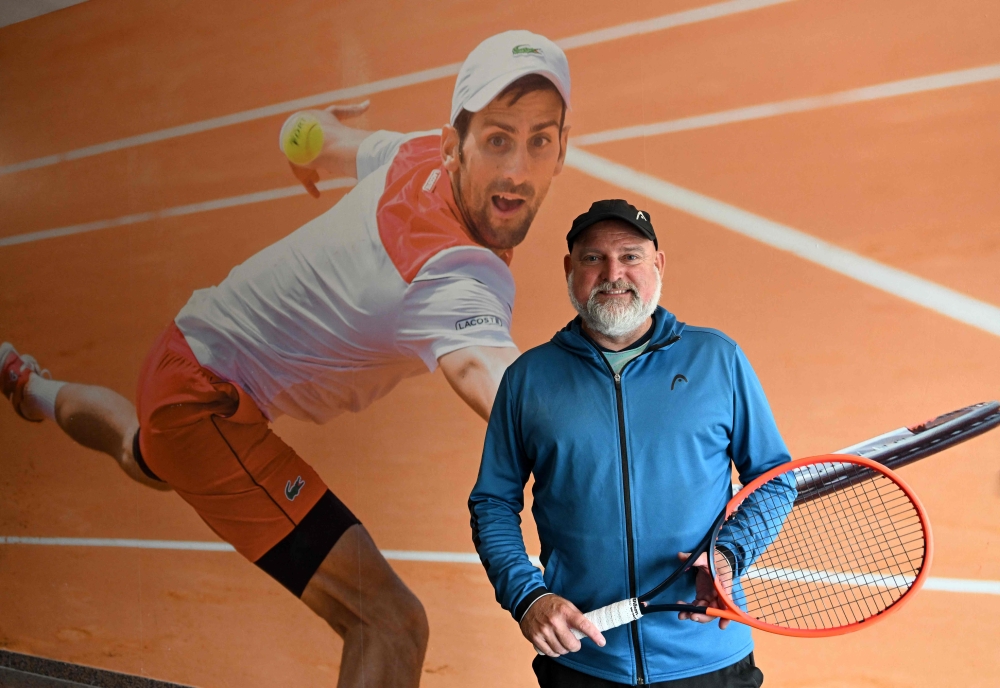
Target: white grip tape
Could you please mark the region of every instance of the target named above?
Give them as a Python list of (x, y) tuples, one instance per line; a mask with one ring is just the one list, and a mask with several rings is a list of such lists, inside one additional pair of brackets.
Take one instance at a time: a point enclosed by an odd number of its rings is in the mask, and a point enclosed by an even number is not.
[[(636, 597), (631, 599), (620, 601), (585, 614), (586, 618), (590, 621), (602, 632), (612, 629), (639, 619), (642, 615), (639, 602)], [(572, 630), (577, 639), (585, 637), (583, 633), (576, 629)]]
[[(585, 617), (589, 620), (602, 632), (612, 629), (639, 619), (642, 615), (638, 598), (633, 598), (614, 603), (593, 611), (586, 613)], [(586, 638), (585, 634), (576, 629), (571, 629), (575, 637), (579, 639)], [(536, 647), (536, 652), (540, 655), (545, 654)]]

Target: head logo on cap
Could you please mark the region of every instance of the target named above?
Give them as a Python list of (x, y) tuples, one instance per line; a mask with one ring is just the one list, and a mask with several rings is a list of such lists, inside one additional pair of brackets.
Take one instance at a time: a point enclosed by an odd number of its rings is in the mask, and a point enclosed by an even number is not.
[(538, 48), (535, 48), (527, 44), (521, 44), (516, 46), (512, 50), (512, 55), (517, 56), (521, 55), (536, 54), (542, 54), (542, 50)]
[(571, 252), (576, 240), (584, 231), (593, 225), (606, 220), (620, 220), (634, 228), (641, 235), (653, 242), (654, 248), (658, 249), (658, 242), (648, 212), (639, 209), (622, 199), (608, 199), (594, 202), (588, 211), (576, 217), (566, 238), (568, 247)]

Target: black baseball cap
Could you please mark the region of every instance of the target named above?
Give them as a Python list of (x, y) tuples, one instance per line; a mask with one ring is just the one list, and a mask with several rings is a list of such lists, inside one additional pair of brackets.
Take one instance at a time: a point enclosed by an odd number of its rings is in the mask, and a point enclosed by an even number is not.
[(579, 235), (590, 226), (601, 221), (611, 219), (617, 219), (625, 222), (637, 229), (642, 235), (652, 241), (658, 250), (658, 242), (650, 220), (650, 215), (648, 211), (640, 210), (623, 199), (611, 199), (593, 202), (588, 211), (576, 217), (566, 238), (570, 252), (573, 244)]

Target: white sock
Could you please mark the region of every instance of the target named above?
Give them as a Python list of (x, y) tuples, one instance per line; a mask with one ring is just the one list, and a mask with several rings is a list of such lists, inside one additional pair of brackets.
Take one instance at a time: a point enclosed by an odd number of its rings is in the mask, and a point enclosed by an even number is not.
[(55, 420), (55, 410), (56, 398), (59, 390), (67, 383), (48, 379), (32, 372), (25, 388), (24, 400), (21, 406), (21, 411), (30, 417), (36, 418), (40, 416), (50, 420)]

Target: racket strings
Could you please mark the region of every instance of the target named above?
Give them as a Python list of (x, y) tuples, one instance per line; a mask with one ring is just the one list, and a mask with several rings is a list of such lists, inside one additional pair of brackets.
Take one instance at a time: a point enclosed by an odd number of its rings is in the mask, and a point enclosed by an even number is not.
[[(839, 490), (801, 499), (790, 498), (786, 476), (778, 476), (751, 493), (730, 517), (719, 534), (718, 545), (734, 551), (740, 561), (735, 579), (724, 570), (719, 575), (733, 602), (751, 616), (763, 622), (788, 628), (823, 629), (858, 623), (887, 609), (906, 593), (924, 564), (925, 544), (923, 524), (910, 498), (892, 479), (873, 471), (870, 477)], [(815, 470), (815, 478), (831, 469), (827, 464)]]
[[(831, 522), (820, 522), (823, 526), (820, 538), (807, 538), (815, 544), (818, 539), (822, 547), (822, 553), (826, 563), (835, 562), (840, 563), (847, 571), (848, 577), (825, 574), (825, 581), (830, 582), (854, 584), (885, 583), (886, 575), (885, 568), (895, 565), (898, 569), (898, 557), (886, 556), (885, 548), (872, 549), (868, 543), (859, 542), (856, 536), (856, 529), (845, 527), (843, 512), (835, 512), (837, 518)], [(821, 607), (824, 625), (838, 625), (852, 621), (839, 614), (831, 615), (829, 610)], [(862, 602), (866, 616), (880, 610), (871, 604), (871, 600), (866, 598), (859, 599), (855, 598), (855, 602)], [(822, 602), (827, 603), (838, 591), (834, 588), (812, 596)], [(881, 570), (881, 576), (857, 575), (858, 570), (867, 572), (872, 569)], [(830, 539), (831, 530), (844, 532), (848, 537)], [(866, 511), (860, 515), (865, 525), (871, 526), (871, 520)], [(811, 566), (813, 562), (802, 562), (800, 556), (799, 565)], [(837, 573), (844, 573), (839, 568), (827, 565)], [(868, 562), (867, 568), (859, 564), (859, 560)], [(811, 583), (816, 576), (814, 571), (809, 577)], [(791, 577), (800, 579), (803, 577), (794, 575)], [(805, 597), (799, 593), (798, 598)], [(831, 543), (838, 546), (831, 547)]]

